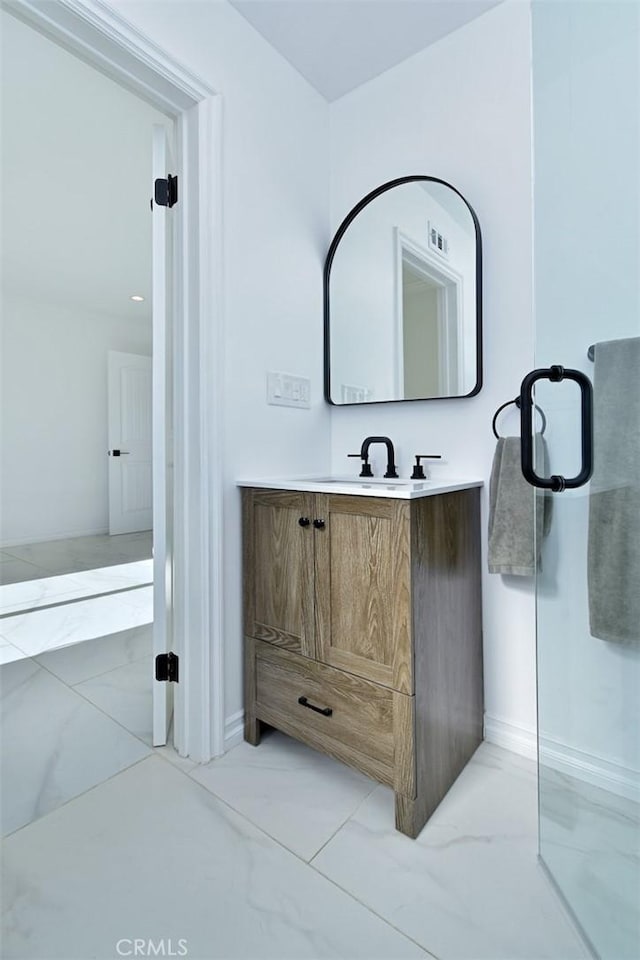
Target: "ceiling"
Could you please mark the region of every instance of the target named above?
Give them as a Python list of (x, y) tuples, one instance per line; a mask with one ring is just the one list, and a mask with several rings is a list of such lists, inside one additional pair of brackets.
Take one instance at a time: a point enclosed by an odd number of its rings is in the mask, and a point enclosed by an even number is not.
[(229, 0), (233, 7), (329, 101), (336, 100), (353, 89), (394, 66), (497, 5), (502, 0)]
[[(151, 218), (149, 213), (151, 130), (153, 122), (170, 123), (162, 114), (5, 11), (0, 11), (2, 40), (2, 221), (4, 241), (1, 260), (6, 291), (81, 307), (89, 313), (148, 320), (151, 301)], [(385, 70), (495, 5), (500, 0), (232, 0), (233, 6), (330, 101)], [(140, 292), (147, 298), (143, 304), (131, 303), (129, 296)]]
[[(151, 147), (153, 122), (170, 123), (167, 117), (5, 11), (0, 11), (2, 34), (2, 224), (4, 241), (2, 247), (3, 287), (7, 293), (64, 305), (84, 311), (87, 316), (105, 315), (149, 322), (151, 303)], [(139, 292), (147, 299), (139, 305), (128, 298)]]

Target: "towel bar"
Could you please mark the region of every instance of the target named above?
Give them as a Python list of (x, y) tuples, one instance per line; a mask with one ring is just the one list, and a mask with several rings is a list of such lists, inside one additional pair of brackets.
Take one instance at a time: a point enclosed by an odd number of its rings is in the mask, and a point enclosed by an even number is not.
[[(520, 409), (520, 398), (519, 396), (514, 399), (506, 402), (499, 407), (494, 415), (492, 423), (492, 428), (495, 438), (500, 440), (500, 436), (497, 431), (496, 426), (497, 419), (500, 413), (507, 407), (512, 404), (515, 404), (518, 409)], [(546, 427), (546, 418), (541, 408), (537, 406), (534, 408), (539, 412), (541, 419), (541, 434), (544, 434)]]

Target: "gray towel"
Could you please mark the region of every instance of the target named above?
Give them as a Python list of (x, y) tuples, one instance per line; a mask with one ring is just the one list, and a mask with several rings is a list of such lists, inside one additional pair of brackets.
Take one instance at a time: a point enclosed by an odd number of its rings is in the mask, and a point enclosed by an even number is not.
[[(520, 437), (499, 438), (495, 453), (490, 482), (490, 502), (488, 560), (489, 572), (522, 576), (531, 576), (535, 574), (543, 537), (549, 530), (551, 515), (551, 498), (538, 489), (533, 487), (524, 479), (521, 469), (521, 446)], [(546, 446), (540, 434), (535, 435), (535, 459), (538, 474), (548, 475), (546, 469), (547, 459)]]
[(590, 629), (593, 636), (615, 642), (640, 641), (640, 337), (596, 343), (594, 378), (594, 471), (591, 483), (589, 507), (588, 577)]

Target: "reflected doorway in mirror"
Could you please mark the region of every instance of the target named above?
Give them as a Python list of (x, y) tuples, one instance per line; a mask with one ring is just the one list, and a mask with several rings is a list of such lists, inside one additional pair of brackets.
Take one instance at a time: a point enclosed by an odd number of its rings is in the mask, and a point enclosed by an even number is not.
[(396, 228), (395, 232), (396, 260), (396, 307), (395, 330), (396, 375), (395, 394), (406, 399), (455, 396), (459, 394), (465, 381), (464, 360), (464, 336), (459, 336), (459, 331), (463, 331), (463, 275), (450, 267), (439, 257)]

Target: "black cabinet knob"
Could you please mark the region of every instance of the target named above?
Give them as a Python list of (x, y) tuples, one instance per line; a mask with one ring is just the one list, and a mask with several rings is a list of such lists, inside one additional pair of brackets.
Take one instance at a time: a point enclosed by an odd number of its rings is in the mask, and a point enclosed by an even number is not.
[(313, 524), (313, 526), (317, 529), (324, 529), (325, 527), (325, 521), (322, 519), (314, 519)]
[(300, 517), (298, 521), (299, 525), (302, 527), (307, 527), (311, 524), (309, 518), (305, 517)]

